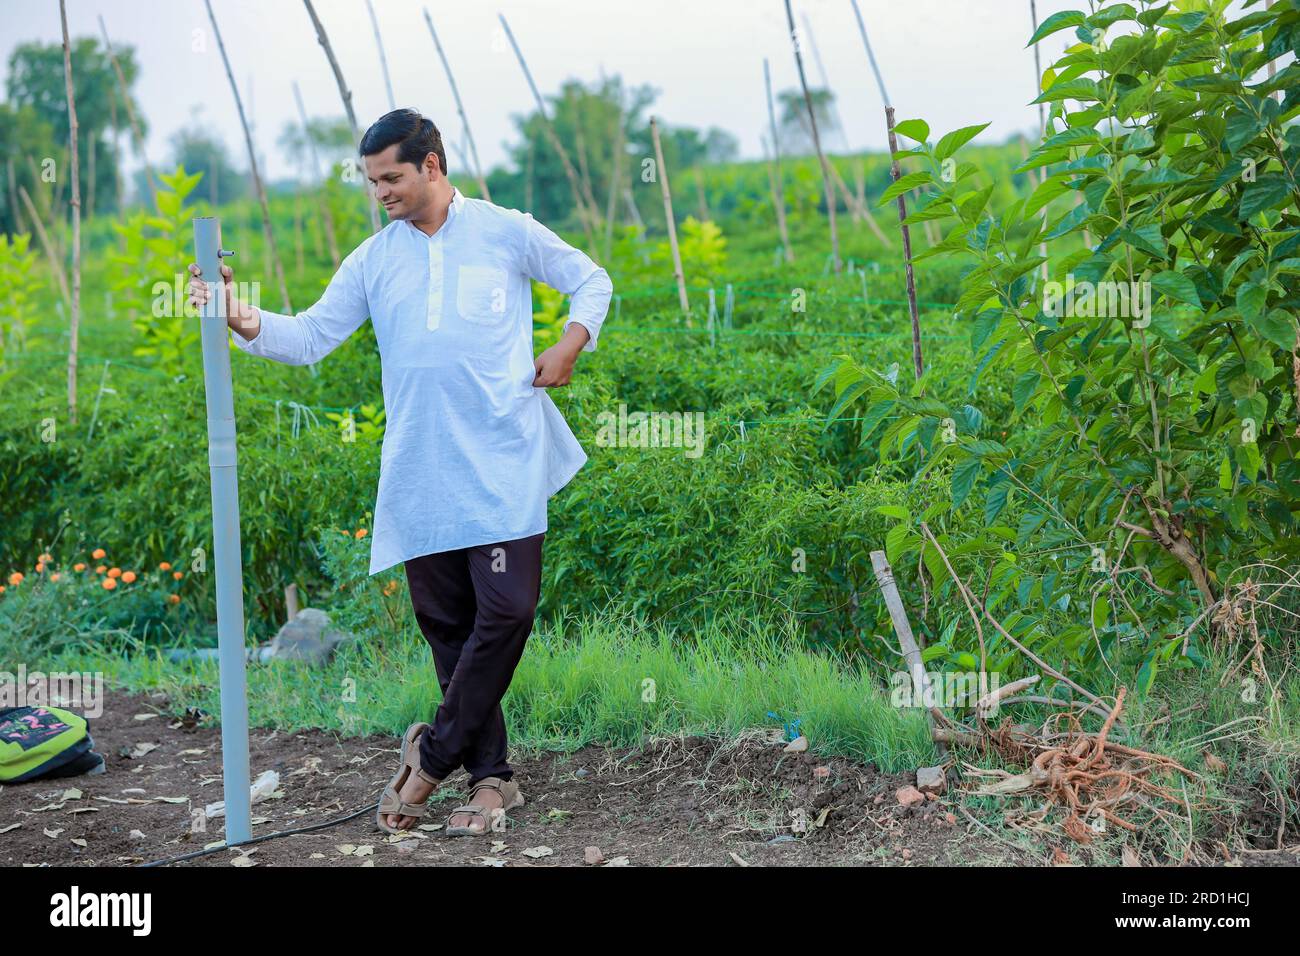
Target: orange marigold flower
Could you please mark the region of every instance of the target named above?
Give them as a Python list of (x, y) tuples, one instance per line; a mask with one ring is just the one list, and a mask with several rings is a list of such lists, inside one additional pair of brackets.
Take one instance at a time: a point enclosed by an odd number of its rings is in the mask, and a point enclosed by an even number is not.
[(19, 572), (13, 572), (9, 577), (9, 585), (16, 586), (21, 583), (25, 576)]
[(172, 565), (168, 562), (164, 561), (159, 564), (159, 570), (164, 571), (171, 570)]
[(117, 567), (114, 567), (109, 569), (107, 573), (109, 578), (116, 578), (122, 575), (121, 569)]
[(43, 573), (45, 565), (41, 562), (38, 562), (35, 566), (35, 571), (38, 573)]
[(48, 553), (43, 553), (38, 557), (38, 561), (45, 562), (47, 563), (53, 561), (52, 556)]
[(98, 548), (93, 551), (91, 557), (97, 560), (104, 557), (106, 553), (103, 548)]
[(136, 576), (135, 572), (129, 570), (121, 574), (123, 583), (131, 583), (136, 580)]
[(79, 562), (74, 565), (74, 570), (80, 572), (85, 570), (87, 564)]
[(180, 601), (179, 595), (171, 594), (168, 598), (169, 602), (173, 604), (178, 604)]
[(176, 580), (181, 580), (183, 576), (182, 572), (178, 571), (174, 571), (172, 576)]
[(0, 585), (0, 594), (4, 593), (6, 589), (3, 585)]
[(367, 534), (367, 529), (361, 528), (356, 531), (355, 538), (359, 539), (363, 537)]
[(61, 574), (57, 572), (51, 574), (50, 580), (53, 582), (60, 580)]
[(117, 581), (113, 578), (105, 578), (102, 582), (103, 587), (108, 590), (114, 590), (117, 586)]
[(100, 565), (95, 568), (97, 574), (103, 574), (108, 568), (104, 565)]

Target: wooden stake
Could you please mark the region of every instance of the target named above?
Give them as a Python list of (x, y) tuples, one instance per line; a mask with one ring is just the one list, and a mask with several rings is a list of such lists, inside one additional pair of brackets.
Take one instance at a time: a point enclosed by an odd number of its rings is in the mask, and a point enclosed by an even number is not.
[[(1035, 67), (1035, 99), (1039, 98), (1041, 94), (1042, 71), (1040, 59), (1039, 44), (1035, 41), (1033, 48)], [(1041, 242), (1039, 248), (1040, 254), (1045, 260), (1041, 265), (1041, 276), (1045, 284), (1048, 279), (1047, 247), (1045, 242)], [(1046, 129), (1046, 122), (1044, 110), (1044, 104), (1040, 102), (1038, 106), (1038, 112), (1040, 124), (1040, 145), (1045, 135)], [(1035, 35), (1038, 29), (1038, 22), (1035, 0), (1030, 0), (1032, 30)], [(1043, 226), (1046, 227), (1048, 220), (1048, 204), (1044, 204), (1041, 214)], [(1046, 167), (1042, 167), (1039, 171), (1039, 183), (1045, 182), (1047, 175)]]
[(88, 183), (86, 213), (88, 219), (93, 218), (94, 212), (96, 169), (97, 138), (92, 136), (88, 143)]
[(389, 104), (391, 110), (397, 110), (394, 96), (382, 38), (374, 8), (371, 0), (365, 0), (376, 42), (383, 76)]
[[(906, 283), (911, 319), (914, 369), (916, 378), (920, 379), (923, 373), (923, 363), (918, 312), (909, 228), (905, 222), (907, 215), (905, 197), (901, 194), (896, 198), (905, 259)], [(886, 106), (886, 114), (891, 160), (891, 177), (896, 183), (901, 177), (901, 169), (898, 161), (894, 156), (898, 150), (894, 126), (894, 110), (892, 106)]]
[(443, 65), (463, 127), (474, 165), (474, 173), (483, 198), (490, 202), (491, 196), (483, 173), (466, 113), (448, 60), (441, 45), (430, 15), (426, 6), (424, 16), (437, 51)]
[(622, 177), (623, 167), (626, 161), (624, 153), (625, 134), (622, 99), (620, 94), (619, 110), (616, 119), (616, 128), (611, 163), (610, 179), (605, 218), (605, 240), (604, 253), (607, 261), (612, 257), (613, 228), (616, 212), (618, 190)]
[(18, 199), (14, 166), (12, 157), (7, 157), (6, 163), (9, 203), (14, 219), (14, 227), (17, 232), (22, 232), (22, 217)]
[(675, 278), (677, 283), (681, 310), (688, 315), (690, 310), (676, 230), (668, 175), (663, 156), (656, 118), (650, 117), (650, 127), (656, 158), (656, 172), (660, 182), (673, 261)]
[(797, 33), (794, 23), (790, 0), (784, 0), (790, 36), (794, 50), (795, 59), (813, 136), (813, 143), (821, 165), (824, 189), (829, 221), (833, 272), (838, 275), (841, 270), (841, 266), (836, 218), (836, 207), (837, 203), (831, 173), (820, 143), (811, 97), (806, 80)]
[[(292, 86), (303, 130), (309, 149), (315, 174), (319, 182), (324, 178), (315, 142), (310, 130), (299, 88), (295, 79)], [(341, 260), (336, 236), (334, 220), (328, 202), (328, 196), (322, 191), (320, 208), (330, 256), (335, 268), (339, 267)]]
[(275, 274), (281, 291), (283, 308), (286, 314), (292, 314), (293, 310), (287, 288), (287, 284), (282, 264), (276, 247), (271, 224), (268, 201), (258, 167), (254, 145), (243, 107), (243, 103), (233, 76), (220, 31), (209, 0), (204, 0), (218, 46), (230, 83), (244, 135), (249, 156), (250, 168), (261, 210), (264, 240), (273, 263)]
[(76, 110), (65, 0), (60, 0), (60, 13), (62, 33), (66, 96), (69, 116), (70, 132), (72, 234), (72, 272), (69, 349), (67, 367), (67, 390), (70, 424), (77, 424), (77, 374), (81, 281), (81, 203), (79, 181), (79, 127)]
[(929, 677), (925, 670), (922, 652), (911, 629), (906, 610), (898, 591), (890, 565), (884, 551), (870, 551), (874, 574), (881, 590), (912, 679), (913, 695), (919, 694), (932, 730), (939, 726), (930, 709), (933, 698)]
[(883, 105), (890, 106), (891, 102), (884, 85), (882, 76), (875, 58), (861, 14), (856, 0), (851, 0), (852, 5), (870, 64), (878, 85)]
[(699, 167), (697, 165), (693, 171), (701, 222), (711, 220), (711, 216), (704, 190), (702, 175)]
[(768, 60), (763, 58), (765, 87), (773, 152), (773, 168), (770, 172), (776, 216), (786, 262), (793, 263), (794, 255), (787, 230), (783, 182), (781, 170), (779, 140), (776, 125)]
[(71, 308), (72, 301), (66, 273), (61, 259), (42, 223), (42, 219), (24, 186), (20, 184), (17, 188), (19, 195), (24, 203), (39, 241), (46, 254), (52, 272), (58, 283), (62, 299)]
[(593, 216), (593, 226), (599, 226), (597, 215), (597, 207), (591, 185), (583, 128), (584, 124), (580, 108), (572, 98), (571, 87), (566, 89), (566, 99), (572, 110), (575, 134), (575, 145), (577, 152), (580, 181), (583, 187), (584, 198)]
[(146, 180), (155, 209), (157, 209), (157, 192), (152, 169), (148, 161), (144, 138), (134, 110), (124, 74), (115, 54), (102, 15), (99, 21), (106, 49), (117, 78), (118, 86), (128, 118), (137, 150), (140, 155), (146, 176)]
[[(348, 88), (324, 27), (310, 0), (303, 1), (317, 34), (318, 41), (324, 50), (334, 75), (350, 126), (355, 140), (359, 143), (361, 135), (352, 104), (352, 94)], [(367, 203), (372, 232), (378, 232), (380, 228), (378, 209), (367, 177), (358, 165), (367, 198)], [(356, 163), (355, 159), (350, 161)]]
[(528, 84), (533, 94), (544, 129), (553, 149), (559, 157), (570, 186), (575, 206), (583, 223), (589, 251), (594, 252), (593, 213), (587, 206), (578, 181), (577, 174), (567, 153), (555, 132), (546, 111), (544, 102), (534, 82), (522, 53), (503, 14), (498, 14), (501, 24), (521, 66)]

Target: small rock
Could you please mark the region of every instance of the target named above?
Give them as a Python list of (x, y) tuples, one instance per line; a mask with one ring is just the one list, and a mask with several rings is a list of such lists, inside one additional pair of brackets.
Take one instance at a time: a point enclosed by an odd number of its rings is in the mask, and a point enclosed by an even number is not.
[(591, 865), (598, 865), (604, 862), (603, 854), (599, 848), (595, 846), (589, 846), (584, 849), (584, 863)]
[(579, 777), (583, 777), (588, 776), (590, 772), (584, 767), (580, 767), (575, 772), (575, 776)]
[(806, 752), (808, 748), (808, 740), (804, 735), (800, 735), (793, 740), (784, 748), (784, 752), (791, 753), (797, 753)]
[(917, 789), (923, 792), (937, 794), (942, 794), (946, 792), (947, 784), (945, 772), (943, 767), (936, 766), (934, 767), (923, 767), (916, 770)]
[(915, 806), (925, 802), (925, 795), (914, 787), (910, 786), (905, 786), (897, 789), (896, 795), (897, 802), (901, 805), (907, 807)]
[(142, 840), (146, 839), (146, 835), (138, 829), (132, 829), (129, 834), (129, 838), (133, 840)]

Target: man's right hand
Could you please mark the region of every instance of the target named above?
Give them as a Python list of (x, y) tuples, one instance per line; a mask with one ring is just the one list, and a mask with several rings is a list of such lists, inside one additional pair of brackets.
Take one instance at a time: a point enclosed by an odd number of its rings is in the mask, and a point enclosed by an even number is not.
[[(225, 314), (228, 326), (237, 332), (247, 340), (255, 338), (260, 331), (260, 316), (257, 310), (238, 301), (233, 294), (233, 269), (222, 263), (220, 270), (223, 292), (225, 296)], [(208, 302), (210, 297), (209, 286), (203, 279), (200, 267), (194, 262), (188, 266), (191, 277), (189, 288), (189, 303), (196, 308), (200, 308)]]

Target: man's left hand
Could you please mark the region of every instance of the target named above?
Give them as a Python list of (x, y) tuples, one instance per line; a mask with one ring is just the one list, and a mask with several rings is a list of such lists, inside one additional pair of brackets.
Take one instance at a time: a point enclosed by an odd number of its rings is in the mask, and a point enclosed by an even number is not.
[(534, 360), (535, 376), (533, 387), (553, 387), (564, 386), (570, 383), (572, 372), (579, 354), (588, 337), (587, 329), (575, 322), (571, 324), (561, 341), (540, 353)]

